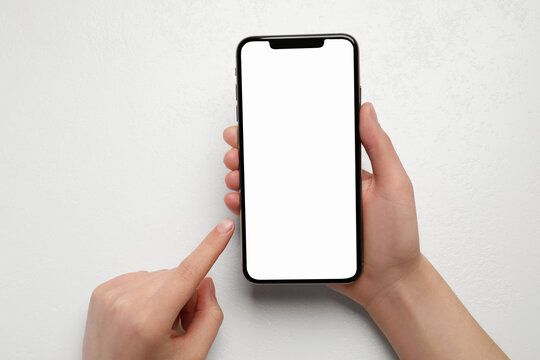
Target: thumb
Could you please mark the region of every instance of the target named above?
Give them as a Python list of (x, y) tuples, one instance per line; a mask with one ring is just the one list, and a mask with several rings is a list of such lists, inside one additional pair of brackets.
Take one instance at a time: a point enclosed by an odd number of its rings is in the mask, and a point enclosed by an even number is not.
[(370, 159), (372, 165), (374, 178), (377, 182), (389, 184), (396, 182), (407, 176), (398, 156), (389, 137), (382, 128), (379, 123), (372, 103), (365, 103), (360, 110), (360, 121), (359, 125), (361, 141)]
[(215, 294), (215, 287), (212, 279), (208, 277), (202, 281), (198, 289), (196, 310), (189, 328), (183, 338), (184, 342), (183, 345), (189, 347), (189, 353), (205, 358), (215, 338), (223, 320), (223, 313), (217, 301)]

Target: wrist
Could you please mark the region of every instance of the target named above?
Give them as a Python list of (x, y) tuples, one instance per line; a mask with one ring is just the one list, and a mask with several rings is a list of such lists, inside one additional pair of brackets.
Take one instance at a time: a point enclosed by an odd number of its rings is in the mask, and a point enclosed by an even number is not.
[(417, 295), (423, 291), (429, 291), (430, 285), (437, 279), (437, 273), (429, 261), (420, 253), (418, 258), (408, 266), (406, 270), (392, 282), (388, 285), (379, 290), (372, 296), (368, 299), (360, 302), (368, 313), (373, 317), (382, 311), (387, 311), (389, 306), (394, 306), (398, 304), (407, 304), (414, 299)]
[(476, 322), (443, 279), (427, 259), (420, 254), (420, 259), (414, 268), (389, 286), (384, 288), (365, 305), (366, 310), (388, 339), (401, 359), (413, 359), (422, 358), (433, 359), (446, 358), (450, 359), (461, 358), (506, 358), (505, 355)]

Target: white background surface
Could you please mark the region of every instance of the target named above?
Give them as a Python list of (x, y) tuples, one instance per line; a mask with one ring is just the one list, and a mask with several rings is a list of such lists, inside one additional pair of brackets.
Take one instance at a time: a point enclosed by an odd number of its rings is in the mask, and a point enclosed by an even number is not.
[[(239, 40), (247, 35), (325, 32), (348, 32), (359, 40), (363, 97), (375, 103), (382, 126), (389, 132), (414, 183), (416, 193), (422, 249), (485, 329), (512, 358), (533, 359), (540, 355), (540, 261), (540, 144), (540, 96), (540, 3), (536, 1), (310, 1), (188, 1), (118, 1), (0, 1), (0, 357), (4, 359), (74, 359), (80, 354), (88, 298), (94, 286), (122, 272), (175, 266), (228, 211), (221, 201), (225, 193), (223, 155), (227, 148), (221, 139), (222, 128), (234, 123), (234, 50)], [(395, 356), (384, 339), (360, 307), (322, 286), (255, 287), (246, 282), (241, 273), (239, 236), (235, 237), (212, 271), (226, 319), (209, 358), (219, 359), (332, 358), (386, 359)]]
[[(355, 120), (357, 121), (354, 52), (353, 43), (346, 39), (326, 39), (322, 48), (273, 49), (268, 41), (249, 41), (241, 49), (241, 80), (243, 132), (246, 261), (246, 269), (251, 277), (258, 280), (309, 279), (351, 279), (358, 271), (357, 240)], [(274, 171), (279, 171), (281, 176), (273, 176)], [(272, 221), (279, 213), (279, 222)]]

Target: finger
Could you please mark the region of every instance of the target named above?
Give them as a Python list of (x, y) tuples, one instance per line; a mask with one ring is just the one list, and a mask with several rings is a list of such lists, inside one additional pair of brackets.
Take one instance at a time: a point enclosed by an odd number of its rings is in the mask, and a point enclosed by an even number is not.
[(363, 169), (361, 171), (362, 187), (362, 191), (364, 192), (369, 190), (370, 189), (373, 182), (373, 174)]
[(394, 148), (390, 139), (381, 127), (378, 121), (373, 105), (370, 103), (365, 103), (360, 110), (360, 135), (362, 143), (366, 150), (371, 162), (373, 170), (373, 174), (378, 182), (392, 182), (400, 179), (406, 175), (400, 160)]
[(233, 212), (236, 216), (240, 216), (240, 194), (238, 193), (229, 193), (225, 195), (224, 201), (226, 205), (232, 213)]
[(233, 126), (229, 127), (224, 130), (223, 137), (227, 144), (234, 148), (238, 148), (238, 126)]
[(225, 178), (225, 182), (228, 188), (232, 190), (238, 191), (240, 187), (240, 180), (239, 171), (235, 170), (228, 173)]
[(205, 357), (214, 341), (223, 320), (223, 313), (217, 301), (215, 294), (215, 288), (211, 278), (206, 278), (201, 284), (198, 291), (198, 298), (196, 311), (191, 324), (183, 339), (183, 345), (189, 344), (188, 353), (196, 352), (196, 356)]
[(233, 148), (226, 153), (224, 157), (224, 162), (227, 168), (231, 170), (238, 170), (239, 168), (239, 156), (238, 149)]
[(180, 313), (180, 318), (182, 327), (184, 331), (187, 331), (193, 319), (196, 309), (198, 298), (198, 292), (195, 292), (182, 309)]
[(369, 177), (373, 175), (370, 172), (363, 169), (361, 169), (361, 174), (362, 178), (367, 177)]
[(156, 312), (156, 316), (165, 323), (169, 317), (170, 319), (169, 326), (196, 290), (200, 283), (217, 259), (226, 246), (234, 231), (234, 223), (231, 219), (226, 218), (216, 226), (190, 255), (182, 261), (178, 267), (170, 270), (167, 278), (156, 292), (153, 297), (152, 305)]

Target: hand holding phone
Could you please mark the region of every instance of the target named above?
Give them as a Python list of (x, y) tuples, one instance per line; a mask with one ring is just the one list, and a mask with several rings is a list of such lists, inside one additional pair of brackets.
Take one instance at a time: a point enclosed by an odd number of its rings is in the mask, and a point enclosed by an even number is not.
[[(507, 359), (506, 355), (478, 324), (430, 263), (420, 252), (414, 195), (412, 185), (388, 136), (379, 125), (373, 106), (367, 102), (361, 107), (359, 116), (361, 140), (372, 163), (373, 175), (362, 170), (362, 198), (364, 229), (364, 268), (360, 278), (349, 284), (330, 284), (331, 287), (363, 305), (370, 315), (386, 336), (400, 358), (474, 358)], [(239, 191), (238, 154), (238, 128), (234, 126), (225, 129), (224, 140), (233, 147), (225, 156), (225, 164), (231, 171), (226, 177), (226, 184), (232, 190)], [(233, 192), (225, 195), (225, 202), (231, 211), (239, 216), (241, 207), (239, 193)], [(279, 169), (273, 169), (272, 176), (283, 176)], [(323, 136), (320, 147), (324, 147), (327, 139)], [(279, 147), (279, 138), (273, 138), (275, 145)]]
[[(378, 295), (383, 295), (383, 291), (391, 286), (405, 274), (416, 267), (422, 257), (420, 253), (414, 196), (412, 185), (388, 136), (381, 127), (372, 104), (366, 103), (361, 107), (359, 115), (359, 124), (362, 143), (371, 161), (374, 174), (362, 170), (362, 197), (364, 240), (364, 270), (359, 279), (349, 284), (331, 284), (333, 288), (363, 305), (367, 304)], [(234, 191), (226, 195), (224, 200), (229, 209), (238, 216), (241, 211), (239, 189), (238, 126), (231, 126), (224, 131), (224, 140), (233, 148), (225, 154), (224, 163), (231, 170), (224, 179), (228, 188)], [(268, 176), (270, 182), (277, 177), (285, 176), (278, 166)], [(322, 137), (319, 147), (325, 149), (327, 142), (327, 137)], [(274, 223), (280, 221), (279, 212), (275, 217), (268, 220)], [(274, 137), (273, 142), (276, 148), (280, 143), (279, 137)], [(276, 125), (277, 131), (284, 131), (284, 127)], [(332, 188), (325, 188), (321, 191), (332, 192)], [(318, 197), (314, 195), (314, 200)]]

